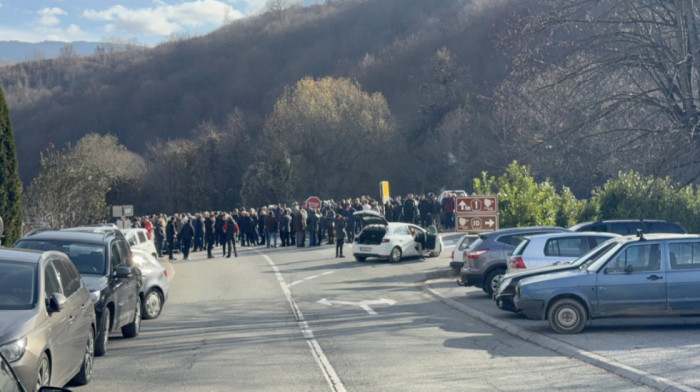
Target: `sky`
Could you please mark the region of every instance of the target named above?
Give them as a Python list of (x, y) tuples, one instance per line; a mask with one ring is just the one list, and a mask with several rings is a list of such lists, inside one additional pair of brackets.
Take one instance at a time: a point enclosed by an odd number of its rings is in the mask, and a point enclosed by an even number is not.
[(77, 41), (114, 42), (118, 40), (153, 46), (172, 37), (182, 37), (202, 35), (214, 30), (224, 24), (260, 12), (269, 0), (0, 0), (0, 41), (20, 41), (25, 42), (62, 41), (66, 42)]

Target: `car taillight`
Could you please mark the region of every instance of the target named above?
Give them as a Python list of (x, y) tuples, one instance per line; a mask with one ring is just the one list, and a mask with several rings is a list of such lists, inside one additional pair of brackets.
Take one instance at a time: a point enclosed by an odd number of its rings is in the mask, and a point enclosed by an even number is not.
[(521, 256), (513, 256), (510, 261), (510, 267), (516, 269), (526, 269), (526, 266)]
[(450, 258), (454, 260), (454, 249), (451, 254), (451, 257)]
[(167, 271), (167, 270), (162, 271), (164, 272), (164, 276), (167, 277), (168, 276)]
[(467, 258), (476, 259), (481, 255), (488, 252), (490, 250), (488, 249), (477, 249), (479, 250), (474, 250), (467, 252), (465, 252), (465, 255)]
[(390, 242), (390, 239), (386, 238), (384, 238), (383, 240), (382, 238), (382, 243), (386, 243)]

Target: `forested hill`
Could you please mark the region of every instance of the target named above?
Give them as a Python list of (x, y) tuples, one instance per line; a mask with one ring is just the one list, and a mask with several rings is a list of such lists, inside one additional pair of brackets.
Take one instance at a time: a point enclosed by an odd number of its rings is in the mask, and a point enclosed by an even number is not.
[[(151, 49), (136, 47), (118, 51), (102, 48), (90, 57), (64, 55), (58, 59), (26, 62), (0, 68), (0, 79), (8, 101), (19, 154), (21, 175), (26, 184), (38, 173), (40, 152), (51, 144), (61, 147), (91, 132), (114, 135), (131, 150), (142, 153), (157, 141), (193, 137), (193, 130), (203, 123), (222, 124), (236, 109), (245, 122), (249, 143), (256, 146), (265, 119), (284, 90), (304, 77), (345, 77), (356, 80), (366, 92), (379, 92), (385, 96), (403, 138), (412, 138), (433, 127), (449, 112), (460, 106), (469, 97), (488, 96), (507, 74), (509, 61), (501, 53), (499, 38), (514, 13), (513, 4), (523, 2), (444, 0), (343, 0), (273, 12), (235, 22), (205, 36), (165, 43)], [(434, 60), (441, 49), (455, 69), (445, 70), (449, 83), (444, 81)]]

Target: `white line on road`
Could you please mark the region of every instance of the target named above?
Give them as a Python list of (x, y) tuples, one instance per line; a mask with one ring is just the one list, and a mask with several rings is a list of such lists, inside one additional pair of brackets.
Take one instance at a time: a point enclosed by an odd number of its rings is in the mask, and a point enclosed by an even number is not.
[(288, 285), (288, 287), (291, 287), (302, 282), (318, 278), (322, 276), (328, 275), (333, 273), (336, 271), (328, 271), (323, 273), (305, 278), (301, 280), (295, 281)]
[(334, 392), (346, 392), (345, 388), (334, 369), (325, 355), (308, 324), (305, 320), (301, 311), (292, 296), (289, 286), (285, 283), (281, 273), (278, 268), (270, 258), (266, 255), (256, 251), (260, 255), (267, 260), (274, 272), (280, 284), (280, 286), (294, 314), (300, 329), (317, 363), (321, 369), (329, 385)]

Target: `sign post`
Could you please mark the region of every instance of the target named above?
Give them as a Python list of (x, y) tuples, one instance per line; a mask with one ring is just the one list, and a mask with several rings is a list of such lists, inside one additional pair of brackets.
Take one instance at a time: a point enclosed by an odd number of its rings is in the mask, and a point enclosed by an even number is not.
[(388, 201), (390, 200), (390, 193), (389, 182), (387, 181), (381, 181), (379, 185), (380, 185), (380, 197), (382, 204), (384, 204)]
[(499, 226), (498, 213), (498, 199), (496, 195), (488, 195), (484, 196), (458, 196), (455, 203), (456, 213), (456, 232), (468, 232), (472, 233), (487, 232), (498, 230)]

